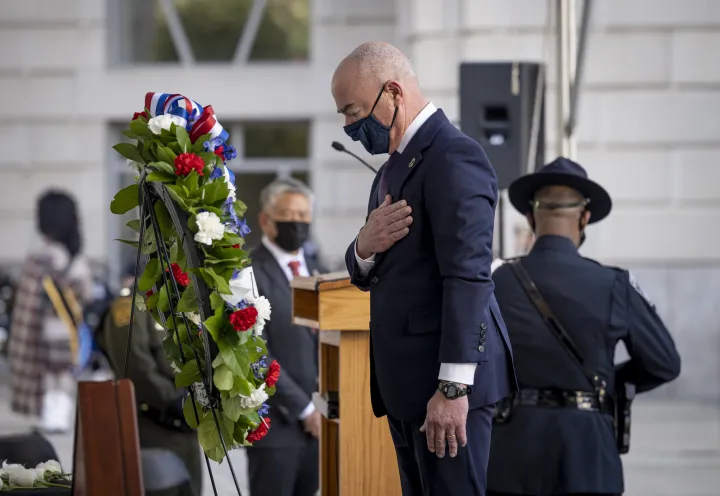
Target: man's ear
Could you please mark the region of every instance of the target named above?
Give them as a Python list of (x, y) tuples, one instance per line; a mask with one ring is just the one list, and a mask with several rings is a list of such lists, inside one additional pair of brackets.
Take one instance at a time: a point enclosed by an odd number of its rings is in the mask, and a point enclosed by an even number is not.
[(582, 213), (583, 226), (587, 226), (591, 217), (591, 213), (590, 211), (586, 211)]

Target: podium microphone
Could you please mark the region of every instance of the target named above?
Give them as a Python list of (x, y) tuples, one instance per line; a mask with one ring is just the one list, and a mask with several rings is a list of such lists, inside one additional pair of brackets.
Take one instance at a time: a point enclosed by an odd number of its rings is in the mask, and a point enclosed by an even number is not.
[(372, 167), (368, 163), (358, 156), (345, 148), (342, 144), (336, 141), (332, 141), (332, 146), (335, 150), (346, 153), (355, 158), (373, 172), (377, 174), (377, 170)]

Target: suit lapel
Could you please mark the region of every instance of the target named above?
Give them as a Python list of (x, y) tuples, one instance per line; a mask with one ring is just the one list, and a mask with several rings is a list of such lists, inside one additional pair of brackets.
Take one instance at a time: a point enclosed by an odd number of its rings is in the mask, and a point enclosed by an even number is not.
[(423, 153), (432, 143), (441, 128), (450, 123), (442, 110), (438, 109), (420, 128), (410, 141), (406, 148), (393, 166), (388, 182), (388, 192), (392, 195), (393, 202), (398, 201), (401, 197), (403, 187), (410, 177), (421, 166), (423, 159)]
[(252, 257), (254, 263), (266, 273), (269, 284), (275, 287), (280, 294), (285, 293), (289, 294), (290, 292), (289, 284), (281, 284), (287, 281), (287, 277), (284, 271), (280, 266), (277, 261), (267, 249), (264, 245), (260, 244), (253, 252)]

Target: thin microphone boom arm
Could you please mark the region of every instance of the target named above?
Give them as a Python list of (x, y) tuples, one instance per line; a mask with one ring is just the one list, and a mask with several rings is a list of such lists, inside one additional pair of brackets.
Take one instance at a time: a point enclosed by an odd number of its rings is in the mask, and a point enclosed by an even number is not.
[(340, 143), (336, 141), (332, 141), (332, 146), (335, 150), (346, 153), (355, 158), (373, 172), (377, 174), (377, 170), (370, 165), (360, 157), (348, 150)]

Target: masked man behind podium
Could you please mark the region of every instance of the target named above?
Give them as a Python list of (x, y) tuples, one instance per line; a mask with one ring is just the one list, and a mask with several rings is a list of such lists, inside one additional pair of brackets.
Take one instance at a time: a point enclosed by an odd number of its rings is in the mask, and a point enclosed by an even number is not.
[(498, 196), (496, 175), (480, 145), (457, 129), (441, 111), (423, 97), (409, 59), (394, 46), (379, 42), (362, 44), (340, 63), (332, 79), (332, 91), (338, 111), (345, 117), (345, 132), (372, 154), (390, 153), (389, 161), (380, 168), (371, 190), (366, 224), (348, 248), (346, 262), (353, 284), (371, 294), (371, 400), (376, 416), (387, 415), (398, 461), (404, 496), (484, 496), (494, 403), (516, 390), (510, 343), (493, 291), (490, 275), (495, 208)]
[(317, 391), (317, 336), (313, 329), (292, 324), (292, 297), (289, 281), (296, 276), (309, 276), (319, 272), (316, 260), (306, 254), (302, 247), (308, 239), (312, 212), (312, 194), (304, 184), (293, 179), (278, 179), (261, 191), (261, 211), (259, 220), (263, 233), (262, 243), (251, 252), (253, 268), (259, 292), (271, 302), (272, 320), (266, 324), (263, 333), (268, 349), (267, 364), (276, 359), (282, 368), (275, 395), (269, 400), (271, 427), (267, 436), (251, 449), (247, 450), (251, 494), (267, 496), (313, 496), (318, 488), (318, 438), (320, 430), (320, 415), (311, 402), (312, 393)]

